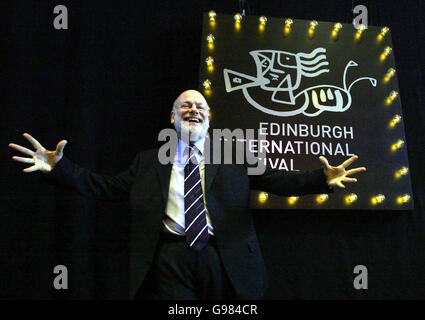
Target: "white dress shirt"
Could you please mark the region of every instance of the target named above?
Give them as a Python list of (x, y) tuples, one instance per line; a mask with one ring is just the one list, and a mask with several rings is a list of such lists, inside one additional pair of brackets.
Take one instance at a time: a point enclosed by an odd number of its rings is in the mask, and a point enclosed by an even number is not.
[[(179, 139), (179, 142), (176, 154), (174, 158), (171, 174), (169, 187), (168, 200), (166, 208), (166, 216), (163, 222), (163, 230), (174, 234), (183, 236), (185, 235), (184, 192), (184, 168), (187, 162), (189, 153), (188, 144)], [(206, 215), (208, 230), (211, 235), (214, 235), (212, 226), (205, 200), (205, 175), (204, 148), (205, 138), (194, 143), (194, 148), (195, 156), (199, 165), (202, 187), (204, 204), (206, 211)]]

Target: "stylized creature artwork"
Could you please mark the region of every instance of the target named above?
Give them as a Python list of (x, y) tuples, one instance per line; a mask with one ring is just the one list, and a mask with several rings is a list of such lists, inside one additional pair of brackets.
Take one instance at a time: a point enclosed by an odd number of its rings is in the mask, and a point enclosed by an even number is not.
[[(343, 88), (327, 84), (310, 87), (297, 93), (295, 91), (299, 88), (302, 77), (312, 78), (329, 72), (329, 63), (326, 58), (326, 48), (317, 48), (310, 53), (292, 53), (284, 51), (270, 50), (257, 50), (249, 52), (256, 64), (257, 77), (244, 74), (224, 68), (224, 76), (226, 91), (231, 92), (240, 89), (249, 103), (256, 108), (266, 113), (283, 117), (293, 116), (301, 113), (310, 117), (314, 117), (325, 111), (343, 112), (350, 108), (352, 100), (350, 90), (354, 83), (363, 80), (369, 80), (374, 88), (376, 84), (376, 79), (368, 77), (358, 78), (347, 87), (346, 82), (346, 74), (349, 67), (359, 65), (350, 59), (344, 70), (343, 81)], [(280, 111), (261, 104), (252, 97), (254, 92), (259, 89), (269, 91), (271, 95), (270, 100), (282, 107)]]

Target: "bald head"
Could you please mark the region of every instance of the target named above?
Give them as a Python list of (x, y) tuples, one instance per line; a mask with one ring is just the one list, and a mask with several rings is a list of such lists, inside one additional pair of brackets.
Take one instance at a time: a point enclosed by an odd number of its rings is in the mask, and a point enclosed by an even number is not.
[(205, 105), (208, 111), (209, 107), (207, 102), (203, 95), (198, 91), (196, 90), (191, 89), (183, 92), (178, 96), (173, 105), (173, 111), (175, 112), (176, 109), (186, 101), (193, 102), (201, 103)]

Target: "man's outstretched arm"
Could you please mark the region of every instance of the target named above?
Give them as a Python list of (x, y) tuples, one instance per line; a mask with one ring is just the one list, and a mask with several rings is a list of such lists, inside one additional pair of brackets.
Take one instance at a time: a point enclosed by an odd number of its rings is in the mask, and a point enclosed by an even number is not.
[(32, 144), (36, 151), (34, 151), (13, 143), (9, 144), (10, 147), (28, 156), (26, 157), (13, 156), (12, 159), (19, 162), (31, 164), (33, 165), (22, 170), (26, 173), (40, 171), (46, 174), (47, 179), (72, 187), (82, 194), (88, 196), (99, 199), (116, 200), (121, 200), (128, 199), (128, 195), (132, 184), (137, 174), (140, 158), (140, 152), (133, 162), (130, 168), (116, 176), (112, 176), (97, 174), (79, 166), (63, 156), (63, 150), (67, 142), (63, 140), (58, 143), (55, 151), (50, 151), (46, 149), (34, 138), (25, 132), (24, 137)]
[(320, 193), (328, 193), (333, 192), (332, 188), (335, 186), (345, 188), (344, 183), (355, 183), (358, 179), (347, 177), (367, 170), (363, 167), (349, 170), (345, 170), (349, 165), (355, 161), (358, 157), (354, 156), (345, 161), (340, 165), (335, 167), (329, 165), (328, 161), (323, 156), (319, 158), (324, 168), (312, 171), (285, 171), (267, 168), (264, 174), (256, 176), (250, 176), (251, 184), (252, 189), (260, 190), (270, 192), (282, 196), (291, 196)]

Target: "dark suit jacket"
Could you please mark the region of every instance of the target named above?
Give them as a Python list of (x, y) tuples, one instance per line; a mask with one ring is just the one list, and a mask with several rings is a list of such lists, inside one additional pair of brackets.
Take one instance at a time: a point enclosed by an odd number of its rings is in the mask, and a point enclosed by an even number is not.
[[(258, 299), (264, 294), (267, 284), (267, 277), (264, 263), (257, 239), (249, 206), (250, 189), (254, 189), (268, 192), (283, 196), (300, 195), (314, 193), (331, 193), (322, 168), (311, 172), (290, 172), (275, 170), (268, 168), (262, 176), (248, 176), (246, 165), (220, 164), (205, 164), (205, 194), (208, 211), (211, 218), (219, 253), (228, 276), (237, 293), (244, 299)], [(82, 194), (96, 198), (112, 200), (124, 200), (130, 198), (131, 208), (130, 263), (130, 297), (134, 297), (152, 264), (155, 250), (157, 245), (166, 208), (172, 165), (161, 165), (158, 161), (157, 149), (138, 153), (129, 169), (115, 176), (97, 174), (80, 167), (64, 157), (57, 164), (52, 172), (48, 174), (49, 178), (75, 188)]]

